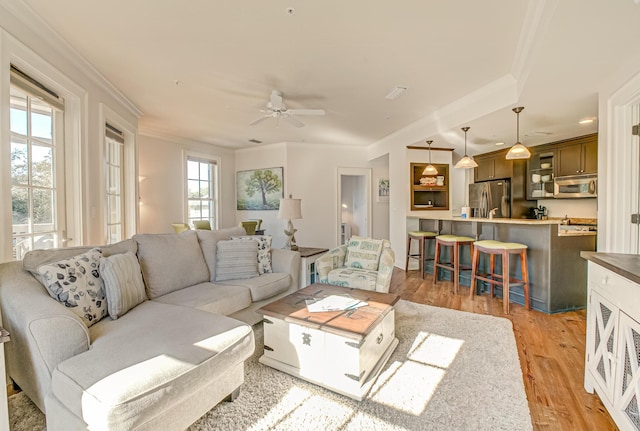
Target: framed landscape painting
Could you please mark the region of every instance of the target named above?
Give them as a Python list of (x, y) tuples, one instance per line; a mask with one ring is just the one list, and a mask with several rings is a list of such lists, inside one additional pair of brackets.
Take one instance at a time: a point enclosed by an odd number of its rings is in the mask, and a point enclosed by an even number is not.
[(237, 182), (236, 186), (237, 194), (237, 210), (279, 210), (280, 198), (284, 197), (283, 180), (283, 167), (277, 167), (275, 168), (270, 168), (242, 171), (237, 171)]

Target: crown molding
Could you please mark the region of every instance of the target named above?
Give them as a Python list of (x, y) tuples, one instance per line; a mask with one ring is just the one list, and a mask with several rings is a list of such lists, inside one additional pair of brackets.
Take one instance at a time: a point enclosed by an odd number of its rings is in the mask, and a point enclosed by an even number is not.
[(237, 149), (224, 146), (217, 143), (194, 140), (169, 134), (162, 130), (154, 128), (140, 126), (138, 129), (138, 135), (158, 139), (185, 146), (194, 145), (205, 145), (213, 147), (225, 152), (234, 153)]
[(21, 27), (26, 28), (40, 38), (42, 43), (46, 45), (51, 52), (67, 61), (96, 85), (117, 101), (133, 115), (139, 118), (143, 115), (143, 112), (77, 51), (65, 40), (44, 20), (38, 15), (22, 0), (0, 0), (0, 8), (3, 12), (0, 24), (7, 32), (19, 40), (23, 39), (15, 30)]

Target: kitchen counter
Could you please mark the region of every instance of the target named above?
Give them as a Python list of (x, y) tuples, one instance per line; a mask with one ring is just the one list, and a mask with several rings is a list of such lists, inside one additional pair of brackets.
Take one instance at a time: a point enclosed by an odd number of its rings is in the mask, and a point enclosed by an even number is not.
[[(595, 251), (596, 231), (566, 230), (570, 228), (576, 228), (576, 225), (564, 225), (561, 218), (542, 220), (533, 219), (475, 218), (463, 218), (456, 216), (437, 216), (429, 214), (422, 217), (407, 217), (407, 230), (418, 230), (466, 236), (483, 240), (492, 240), (521, 243), (527, 245), (531, 303), (534, 309), (547, 313), (554, 313), (583, 308), (586, 306), (587, 278), (587, 262), (579, 256), (581, 251)], [(513, 286), (510, 292), (512, 301), (520, 304), (524, 304), (524, 295), (521, 286)], [(511, 273), (519, 279), (521, 270), (517, 259), (511, 259)], [(573, 219), (572, 222), (584, 221), (583, 228), (587, 229), (596, 222), (591, 219)], [(469, 271), (463, 271), (460, 278), (463, 285), (469, 285), (470, 279)], [(461, 253), (461, 264), (470, 264), (469, 252)], [(485, 272), (488, 263), (482, 259), (480, 272)], [(432, 262), (427, 261), (427, 271), (431, 270)]]
[(585, 259), (593, 262), (613, 272), (638, 284), (640, 284), (640, 255), (611, 253), (591, 252), (583, 251), (580, 256)]

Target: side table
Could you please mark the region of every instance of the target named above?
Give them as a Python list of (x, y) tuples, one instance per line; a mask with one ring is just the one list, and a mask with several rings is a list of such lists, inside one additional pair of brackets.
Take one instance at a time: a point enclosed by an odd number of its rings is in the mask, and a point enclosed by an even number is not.
[(10, 341), (9, 333), (4, 328), (0, 327), (0, 388), (1, 386), (0, 395), (0, 430), (9, 430), (8, 402), (5, 361), (4, 350), (4, 343)]
[(330, 249), (323, 248), (299, 247), (298, 250), (301, 256), (300, 286), (301, 289), (319, 281), (315, 263), (315, 261)]

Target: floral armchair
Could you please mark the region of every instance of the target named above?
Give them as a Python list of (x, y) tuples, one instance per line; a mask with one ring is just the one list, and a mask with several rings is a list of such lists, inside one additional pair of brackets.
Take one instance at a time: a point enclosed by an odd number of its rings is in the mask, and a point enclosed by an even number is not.
[(395, 260), (395, 255), (388, 240), (381, 240), (352, 236), (348, 243), (331, 250), (317, 260), (316, 265), (320, 283), (330, 284), (386, 293), (389, 289)]

